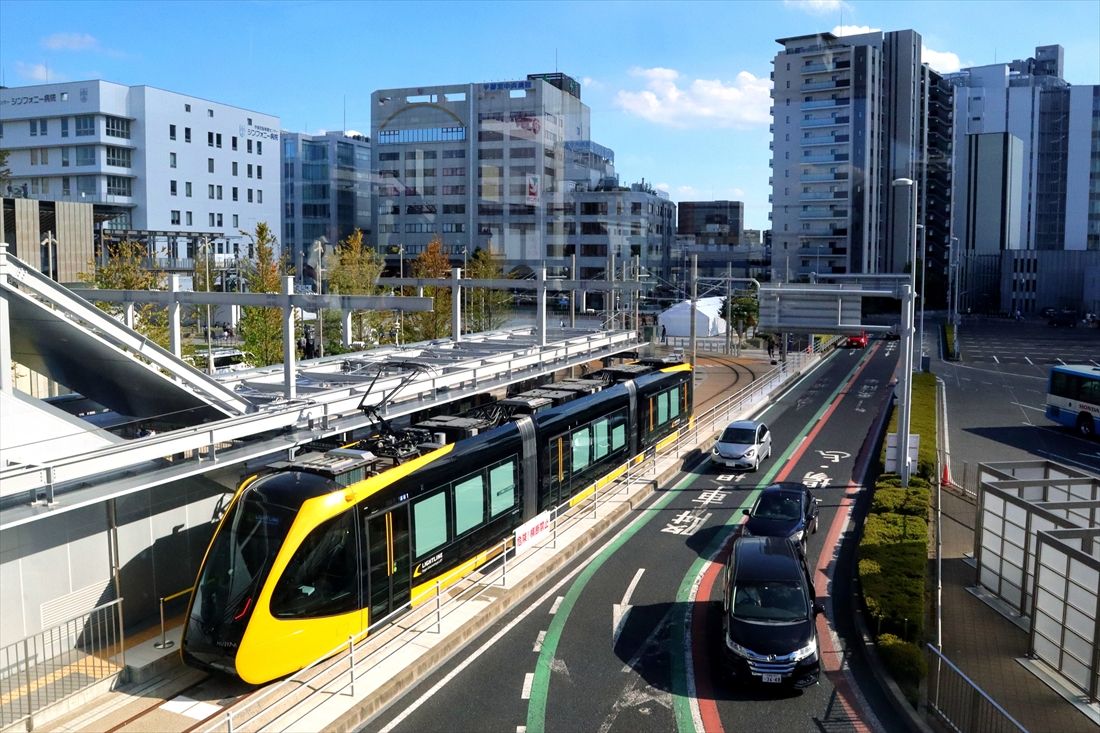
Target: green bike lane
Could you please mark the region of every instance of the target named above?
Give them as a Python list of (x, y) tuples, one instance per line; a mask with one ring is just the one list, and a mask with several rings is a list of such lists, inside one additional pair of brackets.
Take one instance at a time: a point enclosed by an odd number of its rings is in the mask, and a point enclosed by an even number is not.
[[(838, 510), (847, 511), (846, 491), (859, 445), (888, 390), (894, 357), (884, 354), (872, 362), (873, 352), (840, 352), (758, 416), (772, 427), (774, 455), (757, 474), (721, 473), (706, 462), (681, 478), (646, 509), (645, 513), (587, 565), (565, 593), (545, 635), (532, 678), (525, 730), (676, 731), (712, 730), (817, 729), (818, 722), (842, 719), (858, 728), (860, 703), (845, 679), (823, 674), (821, 684), (802, 693), (731, 684), (721, 669), (720, 615), (714, 613), (716, 559), (724, 557), (743, 509), (752, 505), (761, 488), (776, 480), (823, 481), (821, 527), (830, 529)], [(811, 568), (819, 560), (826, 535), (811, 537), (809, 553)], [(817, 582), (819, 596), (826, 595), (827, 579)], [(707, 595), (695, 598), (701, 583), (706, 585)], [(613, 638), (612, 621), (618, 619), (620, 632)], [(825, 552), (831, 558), (837, 536)]]

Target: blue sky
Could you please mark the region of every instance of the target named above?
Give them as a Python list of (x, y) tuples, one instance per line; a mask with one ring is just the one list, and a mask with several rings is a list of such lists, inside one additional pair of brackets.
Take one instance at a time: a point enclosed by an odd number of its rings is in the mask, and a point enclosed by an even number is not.
[(124, 84), (146, 84), (281, 116), (283, 129), (312, 132), (344, 128), (369, 132), (369, 96), (377, 88), (522, 79), (527, 73), (560, 70), (582, 81), (582, 98), (592, 109), (592, 138), (616, 151), (616, 166), (624, 183), (645, 180), (668, 191), (674, 200), (729, 199), (746, 201), (746, 225), (755, 229), (768, 227), (769, 74), (779, 38), (849, 27), (888, 30), (913, 28), (922, 34), (928, 60), (940, 71), (1028, 57), (1037, 45), (1063, 44), (1067, 79), (1074, 84), (1100, 84), (1100, 2), (1092, 0), (1010, 2), (986, 0), (863, 2), (852, 0), (675, 3), (653, 2), (450, 2), (446, 3), (265, 1), (237, 2), (36, 2), (0, 1), (0, 79), (9, 87), (52, 81), (101, 78)]

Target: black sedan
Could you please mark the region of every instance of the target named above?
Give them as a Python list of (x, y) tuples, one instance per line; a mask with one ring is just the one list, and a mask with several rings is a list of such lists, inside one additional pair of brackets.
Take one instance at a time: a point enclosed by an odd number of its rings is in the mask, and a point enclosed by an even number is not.
[(747, 509), (743, 513), (749, 517), (742, 529), (742, 533), (747, 536), (765, 536), (789, 538), (800, 543), (805, 547), (807, 533), (817, 531), (819, 523), (819, 510), (818, 501), (804, 484), (792, 482), (785, 482), (771, 485), (763, 490), (751, 510)]

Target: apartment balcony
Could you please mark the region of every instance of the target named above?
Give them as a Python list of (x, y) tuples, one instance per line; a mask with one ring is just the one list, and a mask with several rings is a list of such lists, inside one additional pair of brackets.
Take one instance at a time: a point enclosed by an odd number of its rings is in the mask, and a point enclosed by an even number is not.
[(832, 72), (842, 70), (850, 69), (851, 64), (849, 60), (845, 60), (832, 63), (813, 63), (805, 65), (800, 70), (802, 74), (806, 74), (824, 72)]
[[(832, 202), (846, 202), (850, 194), (846, 191), (821, 191), (805, 192), (799, 195), (799, 200), (805, 202), (825, 201)], [(830, 177), (827, 182), (831, 183), (835, 183), (834, 179)]]
[(847, 173), (843, 174), (843, 178), (837, 178), (842, 174), (826, 173), (811, 173), (800, 176), (799, 180), (802, 182), (834, 182), (838, 180), (846, 179)]
[(827, 207), (822, 208), (812, 208), (800, 212), (799, 218), (802, 220), (820, 220), (847, 219), (848, 215), (848, 209), (838, 209)]
[(801, 91), (807, 92), (848, 88), (850, 87), (850, 80), (846, 79), (840, 79), (838, 80), (829, 80), (813, 82), (804, 82), (800, 88)]
[(806, 156), (798, 161), (803, 164), (829, 164), (837, 162), (847, 162), (849, 159), (849, 153), (838, 153), (834, 154)]
[(845, 97), (841, 98), (818, 100), (808, 102), (804, 102), (800, 105), (800, 109), (805, 110), (821, 109), (839, 107), (846, 107), (850, 105), (850, 98)]
[(801, 123), (801, 128), (819, 128), (846, 125), (850, 122), (850, 118), (846, 116), (840, 116), (827, 119), (806, 121)]
[(831, 227), (828, 228), (804, 230), (797, 233), (801, 239), (818, 238), (825, 238), (846, 237), (848, 232), (847, 227)]
[(801, 146), (825, 145), (849, 142), (850, 136), (846, 134), (837, 135), (815, 136), (800, 139)]

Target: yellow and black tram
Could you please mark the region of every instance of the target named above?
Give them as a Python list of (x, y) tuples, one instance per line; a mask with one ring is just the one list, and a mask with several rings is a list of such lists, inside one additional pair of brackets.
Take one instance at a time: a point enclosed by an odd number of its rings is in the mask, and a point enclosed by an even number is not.
[(600, 391), (514, 419), (480, 434), (443, 445), (429, 444), (396, 462), (381, 465), (370, 452), (346, 449), (311, 455), (242, 482), (220, 522), (201, 565), (183, 633), (182, 654), (186, 664), (233, 674), (250, 683), (261, 683), (289, 674), (324, 656), (370, 625), (435, 597), (437, 582), (442, 589), (491, 559), (515, 528), (538, 514), (575, 504), (621, 473), (647, 449), (673, 440), (691, 419), (692, 385), (690, 365), (674, 364), (609, 384)]

